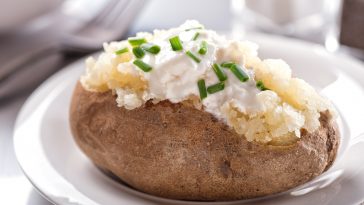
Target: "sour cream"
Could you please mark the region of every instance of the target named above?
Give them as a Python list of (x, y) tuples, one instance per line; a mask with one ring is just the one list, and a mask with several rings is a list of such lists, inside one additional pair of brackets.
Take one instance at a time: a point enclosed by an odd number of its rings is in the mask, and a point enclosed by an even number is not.
[[(244, 42), (226, 40), (224, 36), (218, 35), (215, 31), (203, 29), (194, 29), (202, 26), (196, 21), (187, 21), (186, 23), (177, 28), (166, 31), (155, 31), (153, 37), (149, 42), (161, 46), (161, 51), (156, 55), (147, 53), (143, 61), (154, 68), (151, 72), (140, 72), (149, 83), (149, 97), (163, 100), (167, 99), (174, 103), (182, 102), (192, 96), (200, 96), (197, 84), (199, 79), (204, 79), (207, 87), (220, 81), (211, 66), (215, 63), (221, 64), (226, 61), (236, 61), (236, 53), (242, 54), (238, 46)], [(202, 102), (206, 111), (211, 113), (220, 119), (224, 118), (219, 110), (223, 104), (228, 101), (232, 101), (241, 109), (248, 112), (257, 108), (256, 94), (261, 91), (256, 87), (253, 72), (244, 67), (244, 59), (239, 59), (238, 63), (245, 73), (249, 74), (249, 80), (245, 82), (241, 82), (228, 68), (221, 68), (228, 77), (225, 83), (225, 89), (216, 93), (208, 95)], [(183, 51), (173, 51), (170, 44), (169, 39), (175, 36), (179, 36), (183, 46)], [(207, 42), (207, 53), (204, 55), (197, 53), (203, 41)], [(191, 52), (200, 59), (200, 62), (196, 62), (186, 54), (187, 50)], [(136, 37), (144, 38), (148, 38), (148, 34), (142, 33)], [(193, 40), (196, 33), (199, 33), (198, 38)]]

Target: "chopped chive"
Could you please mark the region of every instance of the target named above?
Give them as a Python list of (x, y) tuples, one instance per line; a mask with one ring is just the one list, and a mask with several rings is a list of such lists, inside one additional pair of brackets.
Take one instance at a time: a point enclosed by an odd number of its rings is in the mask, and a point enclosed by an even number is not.
[(202, 100), (207, 97), (207, 92), (206, 88), (205, 81), (204, 79), (200, 79), (197, 84), (198, 84), (198, 87), (200, 95), (201, 100)]
[(128, 38), (128, 42), (134, 47), (134, 46), (138, 46), (144, 43), (148, 43), (147, 42), (144, 38), (139, 38), (131, 37), (133, 38)]
[(133, 64), (135, 65), (145, 72), (148, 72), (152, 70), (152, 67), (149, 65), (143, 62), (142, 60), (138, 59), (136, 60), (134, 60)]
[(116, 51), (115, 52), (116, 55), (120, 55), (129, 51), (130, 50), (126, 47), (121, 49), (120, 49)]
[(222, 71), (220, 66), (218, 64), (214, 63), (212, 67), (215, 73), (220, 81), (225, 81), (227, 79), (227, 75)]
[(136, 58), (143, 58), (145, 54), (144, 50), (140, 47), (138, 46), (136, 47), (135, 47), (132, 49), (133, 53), (134, 54)]
[(192, 59), (197, 63), (200, 63), (201, 60), (192, 53), (193, 52), (187, 51), (186, 54), (188, 56)]
[(260, 90), (262, 91), (269, 90), (269, 89), (265, 87), (264, 83), (260, 80), (256, 82), (256, 87)]
[(173, 52), (174, 51), (179, 51), (183, 49), (183, 47), (180, 40), (178, 36), (175, 36), (169, 39)]
[(203, 27), (201, 26), (199, 27), (195, 27), (187, 29), (184, 30), (187, 31), (199, 29), (203, 29)]
[(249, 76), (236, 64), (233, 64), (230, 68), (230, 69), (235, 76), (242, 82), (247, 82), (245, 81), (249, 80)]
[(208, 87), (207, 88), (207, 92), (210, 94), (212, 94), (217, 92), (223, 90), (225, 85), (224, 82), (219, 82), (219, 83), (212, 85)]
[(236, 63), (229, 61), (228, 61), (226, 62), (221, 63), (221, 66), (225, 68), (229, 68)]
[(160, 46), (159, 46), (155, 44), (149, 43), (144, 43), (146, 44), (142, 44), (141, 47), (141, 48), (150, 53), (154, 54), (158, 54), (160, 51)]
[(200, 33), (198, 32), (197, 31), (192, 39), (194, 41), (199, 37)]
[(207, 42), (206, 41), (202, 41), (200, 47), (200, 48), (198, 52), (199, 54), (204, 55), (206, 54), (207, 50)]

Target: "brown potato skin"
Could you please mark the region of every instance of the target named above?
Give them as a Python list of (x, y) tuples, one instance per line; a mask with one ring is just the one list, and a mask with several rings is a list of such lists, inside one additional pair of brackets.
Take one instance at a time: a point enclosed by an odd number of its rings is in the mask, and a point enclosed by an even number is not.
[(339, 134), (335, 124), (330, 123), (329, 114), (321, 113), (321, 126), (316, 132), (309, 134), (303, 130), (301, 139), (291, 146), (279, 146), (263, 145), (248, 141), (237, 134), (225, 124), (217, 120), (209, 113), (181, 104), (175, 104), (165, 101), (155, 104), (149, 102), (143, 107), (132, 110), (117, 107), (115, 99), (111, 92), (99, 93), (86, 91), (78, 82), (73, 95), (70, 111), (70, 124), (74, 138), (81, 149), (96, 165), (110, 171), (131, 186), (144, 192), (163, 197), (188, 200), (231, 200), (252, 198), (267, 195), (284, 191), (302, 184), (312, 179), (326, 170), (331, 166), (336, 156), (339, 140)]

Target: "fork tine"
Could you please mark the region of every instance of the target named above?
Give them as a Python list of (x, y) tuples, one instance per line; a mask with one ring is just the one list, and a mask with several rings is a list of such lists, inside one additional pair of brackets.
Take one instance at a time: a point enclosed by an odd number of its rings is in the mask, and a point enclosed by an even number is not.
[[(138, 12), (137, 11), (142, 5), (145, 0), (121, 0), (114, 4), (112, 9), (108, 9), (107, 14), (102, 16), (104, 17), (99, 17), (97, 21), (94, 21), (83, 26), (75, 32), (63, 39), (62, 43), (63, 49), (73, 52), (76, 51), (86, 51), (99, 49), (102, 43), (117, 40), (126, 32), (132, 21)], [(116, 20), (121, 18), (122, 16), (123, 20), (118, 22)], [(110, 28), (110, 25), (115, 26)]]
[(127, 21), (126, 19), (130, 18), (130, 13), (134, 13), (139, 8), (141, 8), (142, 4), (146, 1), (144, 0), (134, 0), (131, 2), (132, 1), (128, 1), (126, 5), (124, 5), (124, 8), (115, 15), (109, 18), (109, 20), (106, 25), (106, 26), (111, 27), (113, 27), (117, 25), (120, 26), (120, 22)]
[(110, 11), (114, 9), (115, 5), (117, 5), (119, 2), (119, 0), (108, 0), (108, 1), (102, 10), (87, 23), (83, 26), (88, 26), (92, 24), (98, 23), (104, 19), (104, 18), (108, 16)]
[(109, 15), (104, 18), (100, 24), (102, 24), (103, 27), (107, 27), (111, 21), (116, 17), (114, 16), (118, 16), (126, 11), (124, 10), (126, 9), (128, 4), (132, 4), (135, 2), (126, 0), (120, 0), (110, 12)]

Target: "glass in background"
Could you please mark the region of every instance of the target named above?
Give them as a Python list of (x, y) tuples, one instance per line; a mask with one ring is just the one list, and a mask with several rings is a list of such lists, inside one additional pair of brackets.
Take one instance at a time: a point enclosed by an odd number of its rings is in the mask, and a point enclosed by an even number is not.
[(364, 61), (364, 4), (364, 0), (344, 0), (343, 3), (342, 15), (341, 24), (340, 41), (341, 45), (340, 48), (341, 50), (350, 54)]
[(322, 44), (330, 51), (336, 51), (339, 46), (338, 40), (339, 34), (339, 23), (341, 7), (341, 0), (231, 0), (231, 6), (234, 17), (233, 22), (233, 34), (240, 36), (244, 34), (244, 32), (255, 31), (293, 37), (311, 41)]

